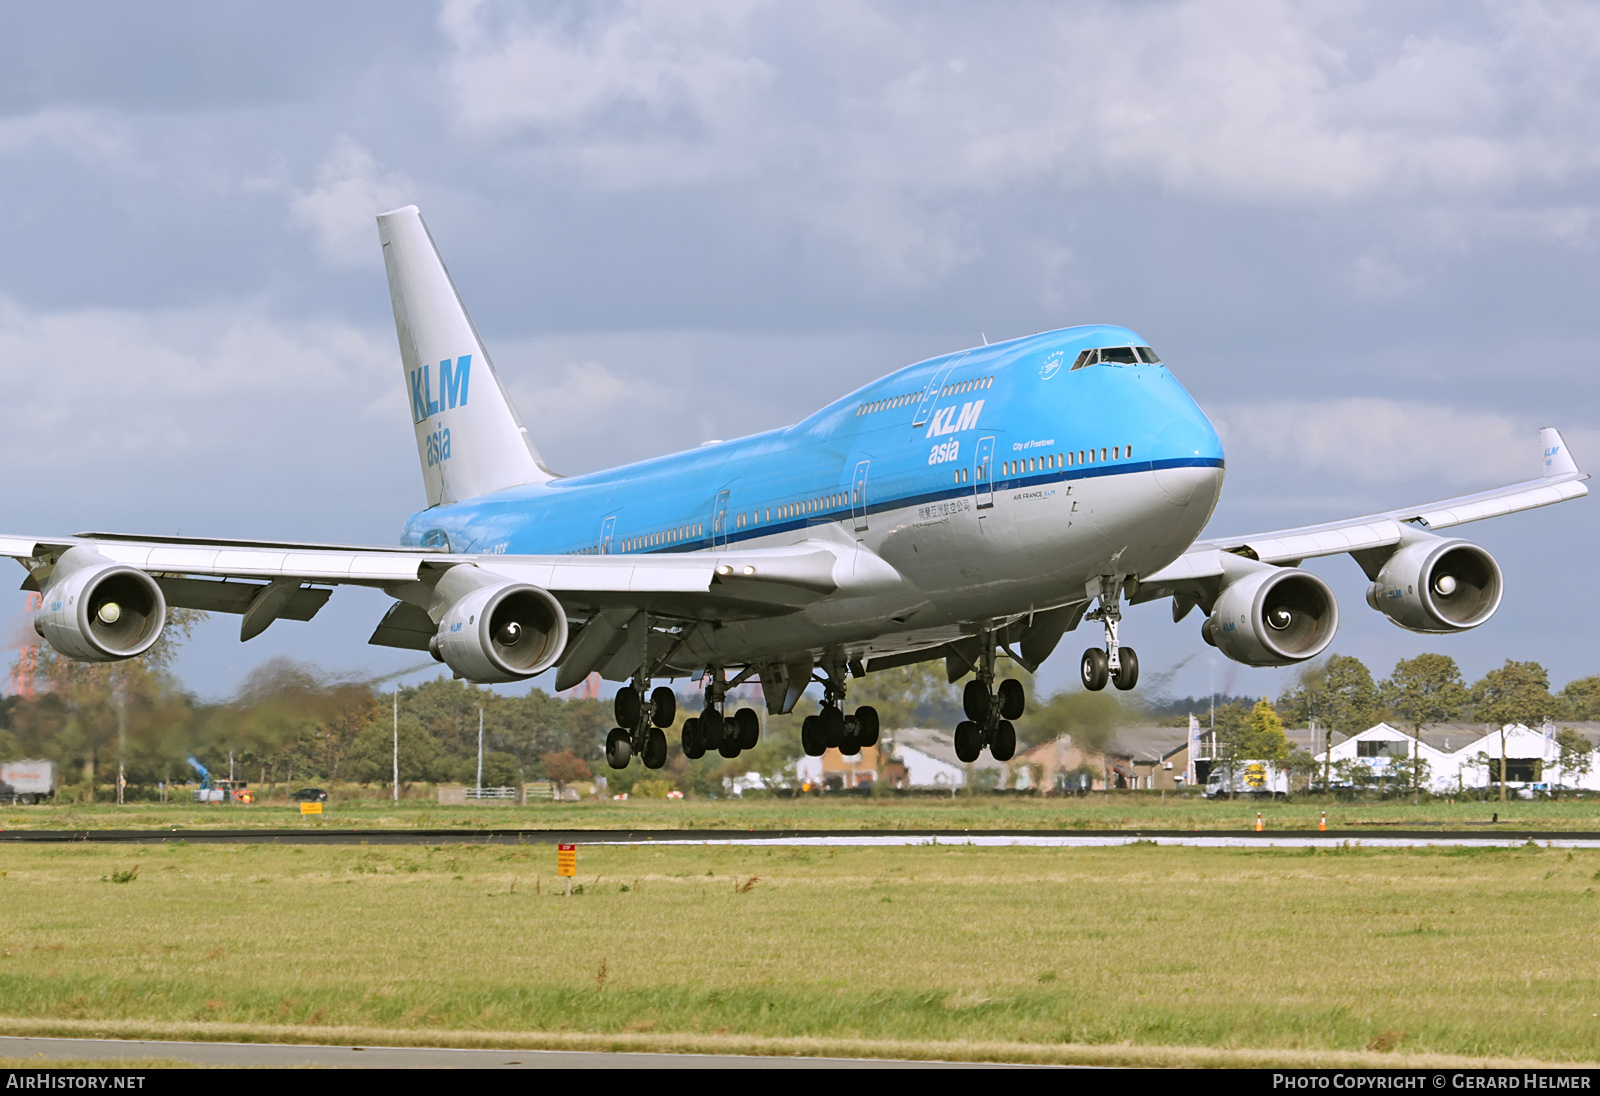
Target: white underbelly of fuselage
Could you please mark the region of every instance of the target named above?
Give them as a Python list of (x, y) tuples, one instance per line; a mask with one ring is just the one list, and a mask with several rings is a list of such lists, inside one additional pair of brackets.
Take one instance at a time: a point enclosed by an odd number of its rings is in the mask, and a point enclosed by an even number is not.
[(998, 622), (1086, 599), (1086, 588), (1102, 575), (1137, 576), (1155, 572), (1181, 555), (1205, 527), (1220, 493), (1224, 470), (1215, 466), (1144, 471), (994, 490), (991, 502), (978, 495), (873, 512), (860, 532), (848, 520), (742, 542), (747, 547), (777, 547), (808, 539), (859, 542), (899, 571), (901, 583), (864, 593), (834, 595), (796, 613), (696, 630), (672, 661), (679, 671), (791, 659), (806, 653), (820, 659), (828, 651), (852, 660), (920, 649), (970, 634), (979, 622)]

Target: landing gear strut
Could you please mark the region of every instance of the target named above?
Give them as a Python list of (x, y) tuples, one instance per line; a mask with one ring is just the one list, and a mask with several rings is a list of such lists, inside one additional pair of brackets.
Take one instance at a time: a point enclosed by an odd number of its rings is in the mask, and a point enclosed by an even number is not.
[(974, 677), (963, 689), (963, 710), (968, 718), (957, 725), (955, 733), (955, 752), (963, 763), (975, 762), (986, 746), (996, 761), (1007, 761), (1013, 757), (1016, 749), (1016, 734), (1012, 720), (1022, 717), (1026, 705), (1024, 688), (1019, 680), (1007, 678), (995, 684), (996, 641), (992, 631), (985, 629), (980, 635), (980, 651)]
[(758, 744), (760, 733), (759, 717), (753, 709), (741, 708), (729, 716), (725, 714), (726, 697), (729, 690), (741, 682), (754, 671), (747, 669), (731, 682), (725, 680), (721, 667), (710, 670), (710, 679), (706, 687), (706, 706), (700, 714), (684, 721), (682, 744), (685, 756), (693, 760), (704, 756), (709, 749), (715, 749), (722, 757), (731, 759)]
[(844, 710), (847, 687), (847, 665), (837, 657), (823, 665), (824, 702), (818, 715), (806, 717), (802, 723), (802, 746), (808, 756), (820, 756), (829, 748), (835, 748), (847, 756), (859, 754), (862, 748), (876, 746), (879, 736), (879, 714), (873, 706), (862, 706), (847, 716)]
[(1120, 645), (1118, 635), (1121, 593), (1120, 584), (1115, 576), (1101, 575), (1100, 580), (1099, 608), (1085, 614), (1085, 619), (1102, 622), (1105, 630), (1104, 649), (1090, 648), (1084, 652), (1081, 663), (1081, 677), (1085, 688), (1091, 691), (1103, 690), (1109, 680), (1119, 690), (1126, 691), (1135, 688), (1139, 674), (1138, 654), (1131, 648)]
[(660, 769), (666, 763), (667, 749), (664, 729), (676, 720), (676, 696), (669, 687), (661, 686), (648, 693), (648, 700), (644, 699), (650, 682), (641, 669), (630, 684), (618, 689), (613, 706), (618, 725), (608, 733), (606, 741), (606, 760), (613, 769), (626, 768), (633, 756), (638, 755), (648, 769)]

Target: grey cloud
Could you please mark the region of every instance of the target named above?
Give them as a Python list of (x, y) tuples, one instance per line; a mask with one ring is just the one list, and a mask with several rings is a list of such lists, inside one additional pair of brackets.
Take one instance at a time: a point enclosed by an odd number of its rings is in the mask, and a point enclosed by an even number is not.
[[(164, 4), (12, 7), (0, 22), (20, 61), (1, 74), (0, 377), (30, 410), (14, 441), (30, 472), (7, 488), (16, 525), (50, 531), (97, 525), (267, 536), (387, 540), (420, 497), (372, 216), (386, 205), (418, 202), (501, 370), (552, 463), (575, 472), (785, 423), (889, 369), (954, 348), (1078, 322), (1126, 323), (1152, 342), (1228, 433), (1230, 480), (1217, 525), (1234, 530), (1418, 501), (1517, 473), (1528, 430), (1554, 421), (1587, 459), (1600, 409), (1600, 314), (1595, 311), (1600, 15), (1581, 5), (1196, 4), (686, 3), (527, 4), (451, 2), (440, 6)], [(1578, 670), (1595, 591), (1578, 576), (1575, 594), (1541, 610), (1511, 599), (1494, 626), (1450, 649), (1551, 653), (1559, 674)], [(1513, 519), (1485, 531), (1519, 591), (1559, 570), (1540, 536), (1594, 537), (1589, 503), (1570, 516)], [(1349, 637), (1388, 654), (1413, 640), (1366, 616), (1346, 574)], [(1148, 662), (1181, 658), (1199, 640), (1155, 617), (1136, 626)], [(354, 644), (309, 647), (332, 660), (367, 661), (359, 597), (333, 630)], [(221, 678), (256, 657), (253, 645), (193, 666)], [(323, 621), (257, 643), (321, 643)]]

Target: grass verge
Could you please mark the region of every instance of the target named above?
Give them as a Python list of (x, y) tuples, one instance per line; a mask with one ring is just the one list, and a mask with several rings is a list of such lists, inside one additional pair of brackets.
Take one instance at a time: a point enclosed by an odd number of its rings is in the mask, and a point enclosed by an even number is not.
[[(1571, 1067), (1571, 1062), (1523, 1058), (1345, 1051), (1122, 1045), (1056, 1045), (1022, 1046), (1012, 1042), (883, 1040), (664, 1033), (603, 1034), (563, 1032), (411, 1032), (365, 1027), (321, 1028), (309, 1034), (272, 1025), (39, 1020), (0, 1017), (0, 1033), (16, 1035), (260, 1043), (307, 1043), (330, 1046), (418, 1046), (455, 1048), (817, 1057), (933, 1061), (1189, 1068), (1334, 1068), (1495, 1069)], [(58, 1060), (0, 1058), (0, 1066), (48, 1065), (54, 1068), (152, 1068), (192, 1065), (174, 1060), (83, 1060), (69, 1066)]]
[(191, 803), (114, 805), (105, 803), (14, 807), (0, 812), (0, 828), (15, 830), (224, 828), (385, 829), (723, 829), (727, 830), (814, 829), (1018, 829), (1048, 831), (1171, 829), (1252, 829), (1259, 811), (1268, 830), (1315, 830), (1325, 811), (1331, 829), (1378, 836), (1387, 829), (1435, 826), (1486, 834), (1517, 829), (1555, 832), (1600, 829), (1600, 800), (1531, 801), (1510, 803), (1438, 800), (1354, 802), (1303, 796), (1286, 802), (1207, 801), (1200, 797), (1136, 792), (1070, 797), (861, 798), (841, 796), (731, 800), (587, 800), (574, 803), (535, 802), (525, 806), (494, 804), (446, 807), (425, 800), (339, 799), (327, 805), (325, 815), (303, 819), (294, 805), (269, 800), (248, 806), (204, 807)]
[(883, 848), (583, 847), (575, 895), (560, 894), (552, 848), (511, 846), (327, 847), (252, 845), (115, 848), (75, 845), (0, 847), (0, 1033), (532, 1048), (624, 1049), (1184, 1065), (1591, 1063), (1600, 1044), (1600, 956), (1591, 945), (1600, 904), (1600, 851), (1539, 848), (1460, 850), (931, 847)]

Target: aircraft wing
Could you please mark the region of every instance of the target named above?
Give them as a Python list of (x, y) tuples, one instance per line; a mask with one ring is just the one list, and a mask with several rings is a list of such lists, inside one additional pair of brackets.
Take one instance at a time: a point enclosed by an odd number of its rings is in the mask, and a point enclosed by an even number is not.
[(475, 568), (488, 580), (531, 584), (552, 593), (572, 620), (608, 610), (646, 611), (681, 621), (744, 619), (793, 612), (841, 589), (894, 588), (902, 577), (879, 557), (856, 546), (815, 539), (785, 547), (636, 555), (537, 555), (453, 554), (402, 548), (138, 537), (115, 534), (85, 534), (61, 538), (0, 536), (0, 555), (17, 559), (31, 572), (23, 587), (35, 590), (52, 565), (74, 547), (87, 549), (108, 562), (137, 568), (155, 578), (170, 606), (243, 614), (241, 637), (249, 640), (276, 619), (310, 620), (330, 595), (329, 587), (345, 584), (381, 588), (399, 600), (371, 639), (376, 644), (426, 649), (437, 624), (423, 607), (440, 576), (455, 568)]
[(1134, 600), (1142, 602), (1182, 593), (1221, 578), (1227, 565), (1239, 557), (1267, 564), (1293, 566), (1308, 558), (1348, 553), (1368, 569), (1363, 553), (1383, 554), (1415, 532), (1431, 533), (1465, 523), (1558, 503), (1587, 495), (1587, 475), (1578, 468), (1557, 429), (1547, 427), (1541, 431), (1543, 474), (1538, 478), (1464, 496), (1337, 521), (1242, 536), (1199, 540), (1177, 561), (1142, 580)]

